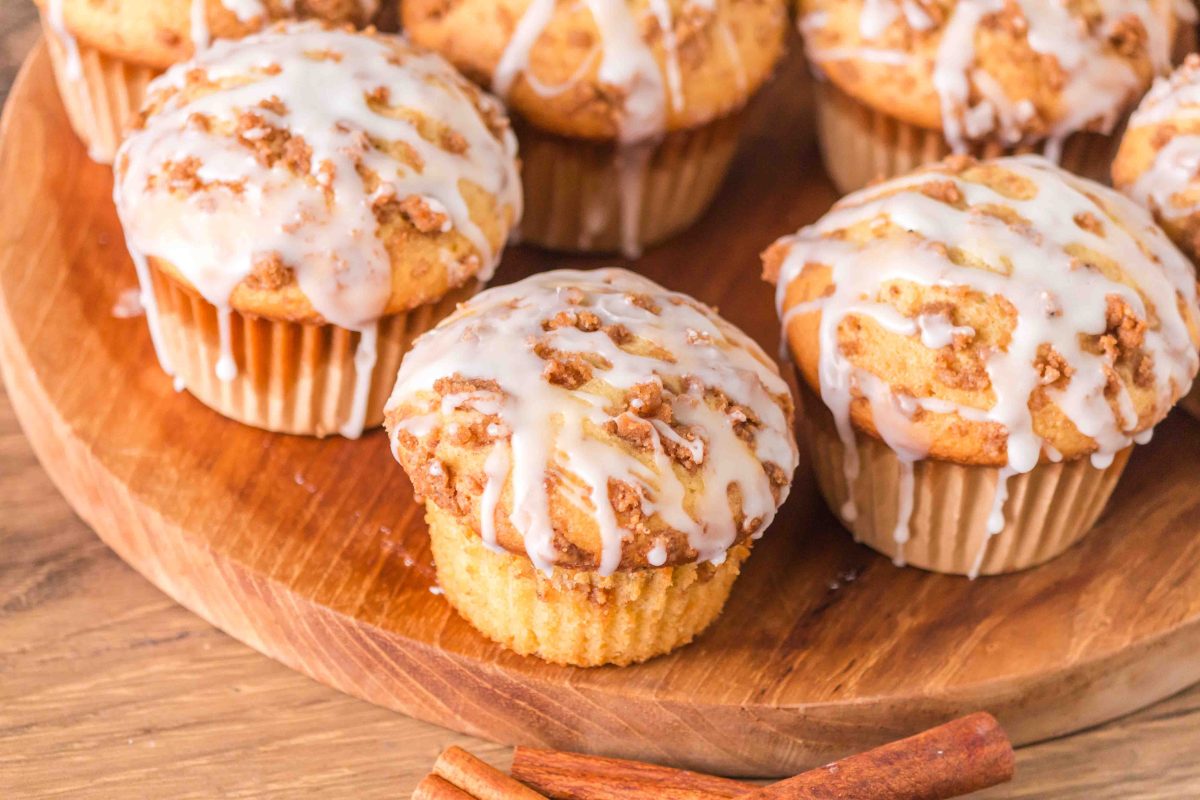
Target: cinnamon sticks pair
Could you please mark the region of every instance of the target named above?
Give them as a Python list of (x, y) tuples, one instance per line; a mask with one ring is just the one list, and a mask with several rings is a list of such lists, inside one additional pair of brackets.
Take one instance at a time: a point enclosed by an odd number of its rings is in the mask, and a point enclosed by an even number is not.
[(546, 800), (545, 796), (533, 790), (480, 760), (463, 749), (451, 746), (444, 751), (436, 761), (432, 772), (419, 783), (412, 795), (412, 800)]
[(483, 800), (551, 798), (558, 800), (716, 800), (727, 798), (759, 800), (945, 800), (1011, 780), (1015, 757), (1007, 736), (991, 714), (977, 713), (910, 737), (764, 787), (723, 778), (632, 761), (556, 751), (517, 747), (510, 777), (457, 748), (448, 748), (414, 794), (414, 800)]

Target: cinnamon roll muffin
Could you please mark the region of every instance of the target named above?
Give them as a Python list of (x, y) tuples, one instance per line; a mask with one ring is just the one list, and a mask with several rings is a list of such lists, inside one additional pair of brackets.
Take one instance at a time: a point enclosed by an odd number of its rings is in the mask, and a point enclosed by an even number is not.
[(1072, 171), (1104, 180), (1116, 145), (1111, 136), (1157, 75), (1169, 71), (1177, 25), (1174, 0), (1133, 0), (1129, 2), (1071, 3), (1047, 0), (800, 0), (801, 27), (809, 60), (823, 79), (818, 86), (818, 134), (826, 167), (840, 191), (850, 192), (877, 178), (898, 175), (951, 153), (990, 157), (1016, 152), (1040, 151)]
[(586, 272), (560, 270), (483, 292), (419, 340), (402, 364), (385, 419), (395, 455), (425, 502), (439, 584), (454, 607), (481, 632), (514, 651), (559, 663), (586, 666), (639, 662), (686, 644), (718, 616), (745, 559), (787, 495), (798, 456), (791, 428), (792, 396), (774, 364), (753, 341), (706, 306), (621, 269)]
[(147, 104), (115, 159), (115, 202), (138, 273), (151, 334), (164, 369), (203, 402), (229, 417), (267, 430), (320, 435), (336, 432), (353, 437), (382, 421), (382, 409), (403, 352), (414, 337), (435, 323), (490, 276), (522, 208), (515, 140), (499, 102), (483, 93), (435, 54), (415, 48), (399, 37), (334, 28), (312, 22), (284, 24), (244, 39), (220, 41), (194, 59), (174, 66), (149, 86)]
[[(1158, 81), (1133, 114), (1112, 168), (1113, 185), (1151, 211), (1155, 219), (1195, 265), (1200, 259), (1200, 56), (1192, 55), (1169, 77)], [(1181, 404), (1200, 418), (1200, 390), (1194, 390)]]
[(621, 251), (629, 257), (687, 227), (706, 209), (725, 174), (736, 147), (739, 111), (769, 75), (782, 50), (787, 21), (785, 0), (590, 0), (575, 4), (544, 0), (406, 0), (400, 8), (405, 31), (414, 41), (443, 53), (464, 72), (506, 99), (519, 125), (528, 209), (521, 230), (524, 240), (557, 250)]
[(243, 37), (278, 19), (312, 18), (335, 23), (365, 25), (377, 19), (380, 0), (35, 0), (41, 11), (41, 18), (61, 96), (72, 124), (94, 160), (110, 164), (125, 129), (142, 104), (148, 82), (170, 65), (185, 60), (209, 45), (213, 38)]
[(778, 285), (778, 304), (788, 343), (802, 377), (803, 426), (822, 494), (855, 537), (904, 564), (971, 576), (1018, 570), (1051, 559), (1083, 536), (1103, 509), (1135, 443), (1142, 443), (1189, 388), (1197, 372), (1200, 312), (1192, 267), (1142, 208), (1118, 193), (1058, 168), (1038, 155), (977, 162), (961, 156), (850, 195), (817, 223), (779, 241), (764, 254), (766, 277)]

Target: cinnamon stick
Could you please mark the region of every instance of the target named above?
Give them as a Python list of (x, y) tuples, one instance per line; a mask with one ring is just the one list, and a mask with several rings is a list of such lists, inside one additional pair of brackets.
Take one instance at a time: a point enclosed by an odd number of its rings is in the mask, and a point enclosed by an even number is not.
[(419, 783), (411, 796), (411, 800), (474, 800), (471, 795), (463, 791), (448, 781), (435, 774), (430, 774)]
[(513, 777), (557, 800), (629, 800), (639, 798), (662, 800), (719, 800), (741, 796), (754, 789), (755, 785), (698, 773), (634, 761), (517, 746), (511, 770)]
[(863, 800), (886, 797), (890, 800), (943, 800), (976, 791), (1010, 780), (1014, 770), (1014, 755), (1009, 739), (991, 714), (976, 713), (916, 735), (810, 771), (743, 796), (743, 800)]
[(544, 796), (482, 761), (459, 747), (453, 746), (446, 749), (435, 762), (432, 775), (438, 776), (477, 800), (546, 800)]

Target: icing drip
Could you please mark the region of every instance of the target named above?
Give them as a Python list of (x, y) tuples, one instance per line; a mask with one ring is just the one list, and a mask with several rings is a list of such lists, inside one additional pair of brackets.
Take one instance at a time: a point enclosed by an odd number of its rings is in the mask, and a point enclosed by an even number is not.
[(230, 382), (237, 378), (238, 369), (232, 353), (230, 309), (228, 305), (217, 305), (218, 339), (219, 345), (218, 349), (219, 357), (215, 367), (215, 373), (218, 379), (224, 382)]
[[(1062, 114), (1043, 131), (1030, 124), (1037, 113), (1030, 99), (1010, 99), (993, 76), (976, 67), (975, 37), (983, 22), (1013, 4), (1007, 0), (963, 0), (954, 4), (940, 31), (932, 75), (933, 86), (939, 96), (945, 137), (955, 153), (968, 153), (971, 143), (994, 134), (1007, 146), (1028, 145), (1044, 137), (1046, 156), (1057, 161), (1064, 141), (1074, 132), (1095, 127), (1107, 135), (1115, 128), (1128, 102), (1142, 90), (1141, 80), (1129, 62), (1106, 46), (1110, 36), (1133, 14), (1146, 31), (1146, 47), (1154, 70), (1164, 72), (1170, 68), (1171, 45), (1167, 15), (1154, 0), (1102, 0), (1097, 4), (1100, 20), (1093, 33), (1066, 4), (1042, 0), (1016, 0), (1015, 5), (1025, 21), (1028, 44), (1038, 53), (1054, 57), (1063, 72)], [(863, 0), (858, 34), (865, 43), (878, 40), (894, 23), (903, 22), (918, 34), (935, 30), (935, 21), (911, 0)], [(808, 13), (801, 21), (810, 59), (817, 63), (855, 59), (903, 66), (914, 61), (906, 51), (868, 47), (818, 47), (817, 35), (828, 23), (827, 11)]]
[[(917, 410), (1000, 424), (1006, 432), (1007, 461), (997, 487), (987, 531), (993, 535), (1003, 529), (1008, 477), (1033, 470), (1043, 452), (1052, 461), (1062, 457), (1035, 432), (1028, 400), (1041, 384), (1036, 365), (1040, 349), (1049, 344), (1067, 366), (1069, 381), (1048, 389), (1049, 396), (1080, 432), (1096, 441), (1092, 464), (1103, 470), (1119, 452), (1146, 435), (1123, 382), (1112, 406), (1105, 395), (1108, 361), (1082, 344), (1081, 337), (1105, 334), (1109, 298), (1120, 299), (1139, 320), (1157, 319), (1157, 327), (1147, 326), (1141, 348), (1152, 362), (1152, 389), (1161, 414), (1190, 387), (1199, 362), (1182, 308), (1198, 315), (1195, 277), (1189, 264), (1141, 209), (1117, 193), (1064, 172), (1040, 157), (1026, 156), (988, 161), (1037, 189), (1032, 199), (1016, 199), (942, 168), (926, 170), (849, 195), (820, 221), (780, 241), (787, 249), (778, 280), (777, 301), (785, 326), (800, 315), (819, 313), (819, 393), (831, 411), (845, 448), (845, 478), (852, 488), (859, 468), (850, 408), (856, 397), (868, 403), (877, 431), (905, 467), (928, 455), (927, 433), (912, 421)], [(1008, 346), (981, 352), (995, 403), (985, 410), (937, 399), (907, 396), (852, 362), (839, 346), (839, 325), (849, 317), (869, 319), (891, 332), (916, 338), (932, 350), (947, 346), (960, 336), (973, 337), (974, 330), (928, 314), (909, 319), (879, 299), (883, 287), (894, 280), (932, 287), (964, 287), (986, 297), (1001, 296), (1017, 311)], [(789, 286), (809, 263), (832, 269), (832, 294), (787, 309), (783, 306)], [(1080, 252), (1093, 252), (1121, 267), (1133, 287), (1080, 264)], [(881, 236), (861, 242), (840, 232), (867, 223), (893, 226), (913, 236)], [(912, 497), (901, 497), (897, 541), (906, 541)], [(951, 185), (961, 202), (953, 205), (928, 195), (921, 188)], [(955, 246), (991, 266), (987, 269), (964, 266), (951, 258)], [(1016, 223), (980, 210), (997, 207), (1012, 210)], [(856, 518), (853, 495), (841, 516), (850, 523)], [(1099, 230), (1082, 226), (1080, 219), (1105, 220)], [(901, 491), (910, 492), (911, 477), (901, 475)]]
[(68, 28), (64, 20), (63, 5), (64, 0), (49, 0), (47, 11), (47, 21), (54, 35), (58, 39), (66, 57), (64, 68), (66, 78), (73, 81), (81, 79), (82, 75), (82, 65), (77, 40)]
[(189, 12), (190, 33), (194, 51), (199, 52), (208, 48), (211, 43), (211, 36), (207, 16), (207, 0), (192, 0)]
[(641, 244), (639, 239), (645, 181), (656, 142), (639, 142), (626, 145), (618, 149), (616, 156), (616, 165), (619, 179), (618, 186), (620, 196), (619, 207), (622, 253), (628, 258), (637, 258), (641, 252)]
[(1179, 127), (1161, 128), (1171, 137), (1156, 153), (1153, 161), (1132, 185), (1119, 186), (1125, 193), (1167, 222), (1180, 220), (1200, 211), (1200, 200), (1186, 198), (1200, 188), (1200, 133), (1185, 130), (1188, 125), (1200, 122), (1200, 56), (1191, 55), (1182, 66), (1168, 77), (1158, 79), (1130, 119), (1130, 130), (1176, 123)]
[[(404, 359), (387, 410), (405, 414), (392, 428), (392, 445), (399, 458), (402, 431), (419, 437), (433, 432), (428, 416), (464, 408), (496, 416), (481, 502), (481, 538), (496, 545), (495, 518), (506, 482), (511, 486), (511, 523), (523, 535), (526, 550), (535, 567), (549, 572), (556, 562), (555, 533), (550, 512), (551, 494), (556, 488), (573, 505), (594, 516), (600, 535), (599, 571), (610, 575), (621, 563), (622, 545), (631, 533), (621, 527), (609, 495), (614, 481), (635, 488), (644, 514), (685, 535), (698, 560), (719, 563), (736, 540), (766, 529), (787, 493), (786, 485), (773, 488), (763, 464), (775, 464), (789, 481), (798, 456), (783, 403), (789, 391), (772, 363), (751, 339), (698, 303), (624, 270), (606, 269), (588, 272), (560, 270), (483, 292), (419, 341)], [(546, 352), (587, 355), (593, 378), (572, 388), (549, 380)], [(451, 378), (493, 383), (497, 388), (445, 395), (438, 401), (427, 400), (437, 380)], [(639, 415), (638, 387), (652, 387), (672, 413), (663, 418)], [(620, 429), (629, 425), (640, 431), (640, 451), (597, 436), (595, 432)], [(689, 490), (681, 478), (681, 453), (686, 453), (702, 488)], [(658, 540), (646, 557), (651, 564), (667, 562), (666, 546)], [(549, 324), (585, 313), (594, 314), (597, 325)], [(611, 331), (624, 330), (638, 343), (636, 351), (618, 345)], [(736, 484), (741, 498), (742, 525), (730, 504), (728, 490)], [(731, 405), (712, 404), (713, 390), (723, 392)], [(753, 420), (748, 438), (734, 426)], [(633, 400), (614, 402), (613, 391)]]
[[(488, 280), (500, 256), (471, 216), (462, 186), (471, 184), (489, 193), (520, 218), (521, 198), (513, 133), (493, 134), (487, 118), (502, 115), (499, 103), (475, 90), (438, 56), (410, 49), (400, 38), (362, 35), (301, 22), (236, 41), (219, 41), (192, 61), (174, 66), (149, 86), (149, 97), (159, 106), (142, 129), (132, 133), (118, 152), (114, 197), (141, 280), (148, 318), (164, 370), (172, 372), (157, 338), (157, 315), (143, 255), (169, 261), (219, 312), (222, 328), (218, 378), (231, 381), (237, 373), (228, 338), (229, 297), (264, 258), (287, 266), (316, 313), (328, 322), (362, 334), (355, 358), (360, 370), (348, 435), (360, 429), (374, 357), (375, 323), (385, 311), (392, 288), (391, 259), (377, 231), (376, 204), (403, 199), (444, 220), (438, 231), (456, 230), (475, 247), (479, 279)], [(283, 133), (306, 155), (298, 160), (256, 158), (255, 142)], [(225, 87), (205, 94), (183, 90), (198, 70)], [(448, 136), (429, 138), (413, 117), (443, 125)], [(400, 103), (399, 113), (381, 114), (373, 103)], [(378, 147), (387, 142), (403, 159)], [(370, 191), (365, 174), (377, 185)]]
[(347, 438), (356, 438), (361, 435), (364, 429), (373, 374), (378, 355), (378, 322), (363, 327), (360, 336), (360, 340), (354, 356), (355, 379), (350, 416), (340, 429), (340, 433)]
[(684, 107), (684, 99), (680, 66), (678, 52), (678, 44), (670, 8), (669, 0), (648, 0), (649, 8), (657, 20), (662, 37), (664, 48), (667, 54), (666, 65), (667, 86), (669, 90), (669, 96), (673, 110), (682, 111)]
[(139, 251), (132, 247), (128, 247), (135, 269), (139, 283), (141, 304), (144, 310), (153, 347), (158, 361), (164, 373), (175, 378), (176, 392), (183, 388), (182, 380), (176, 376), (172, 361), (166, 349), (160, 324), (156, 297), (154, 293), (149, 267), (146, 259)]

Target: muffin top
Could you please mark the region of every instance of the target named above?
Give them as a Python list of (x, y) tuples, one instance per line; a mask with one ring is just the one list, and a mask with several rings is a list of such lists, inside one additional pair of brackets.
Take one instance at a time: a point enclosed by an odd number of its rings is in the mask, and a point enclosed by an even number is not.
[(938, 459), (1027, 471), (1040, 461), (1090, 456), (1099, 468), (1134, 440), (1142, 441), (1189, 387), (1197, 371), (1200, 317), (1195, 276), (1189, 264), (1144, 210), (1122, 195), (1060, 169), (1037, 155), (978, 162), (960, 156), (848, 196), (815, 224), (777, 242), (764, 255), (766, 277), (778, 285), (778, 305), (792, 352), (808, 384), (817, 389), (846, 437), (852, 427), (882, 440), (902, 457)]
[(541, 0), (405, 0), (401, 8), (404, 27), (413, 40), (443, 53), (464, 72), (508, 99), (511, 108), (540, 128), (567, 136), (606, 140), (640, 141), (668, 131), (695, 127), (741, 107), (768, 75), (781, 52), (787, 24), (786, 0), (586, 0), (580, 4)]
[(205, 48), (213, 38), (237, 38), (259, 30), (278, 19), (310, 18), (336, 23), (366, 25), (375, 18), (380, 6), (379, 0), (100, 0), (34, 0), (48, 13), (50, 21), (64, 33), (121, 59), (160, 69), (190, 57), (198, 50)]
[(1193, 54), (1168, 78), (1159, 79), (1133, 115), (1113, 165), (1113, 184), (1151, 211), (1162, 226), (1194, 260), (1200, 255), (1200, 55)]
[(1168, 71), (1176, 23), (1172, 0), (1140, 0), (1092, 2), (1065, 0), (800, 0), (807, 55), (836, 86), (863, 104), (921, 128), (942, 129), (954, 152), (965, 153), (972, 141), (997, 142), (1009, 148), (1047, 140), (1051, 156), (1067, 136), (1079, 130), (1110, 131), (1147, 88), (1155, 74)]
[(216, 305), (279, 320), (334, 324), (358, 330), (383, 316), (430, 302), (472, 279), (490, 277), (509, 232), (519, 218), (522, 201), (514, 138), (500, 104), (461, 77), (439, 56), (414, 48), (399, 37), (331, 28), (308, 22), (281, 25), (244, 39), (220, 41), (196, 59), (175, 66), (151, 84), (141, 118), (116, 155), (115, 198), (131, 252), (144, 255)]
[(787, 495), (798, 456), (791, 428), (793, 406), (789, 390), (773, 362), (750, 338), (702, 304), (622, 269), (552, 271), (481, 293), (417, 342), (404, 360), (385, 417), (394, 452), (423, 498), (464, 521), (488, 543), (528, 557), (541, 570), (563, 567), (612, 572), (704, 561), (722, 562), (729, 547), (761, 535)]

